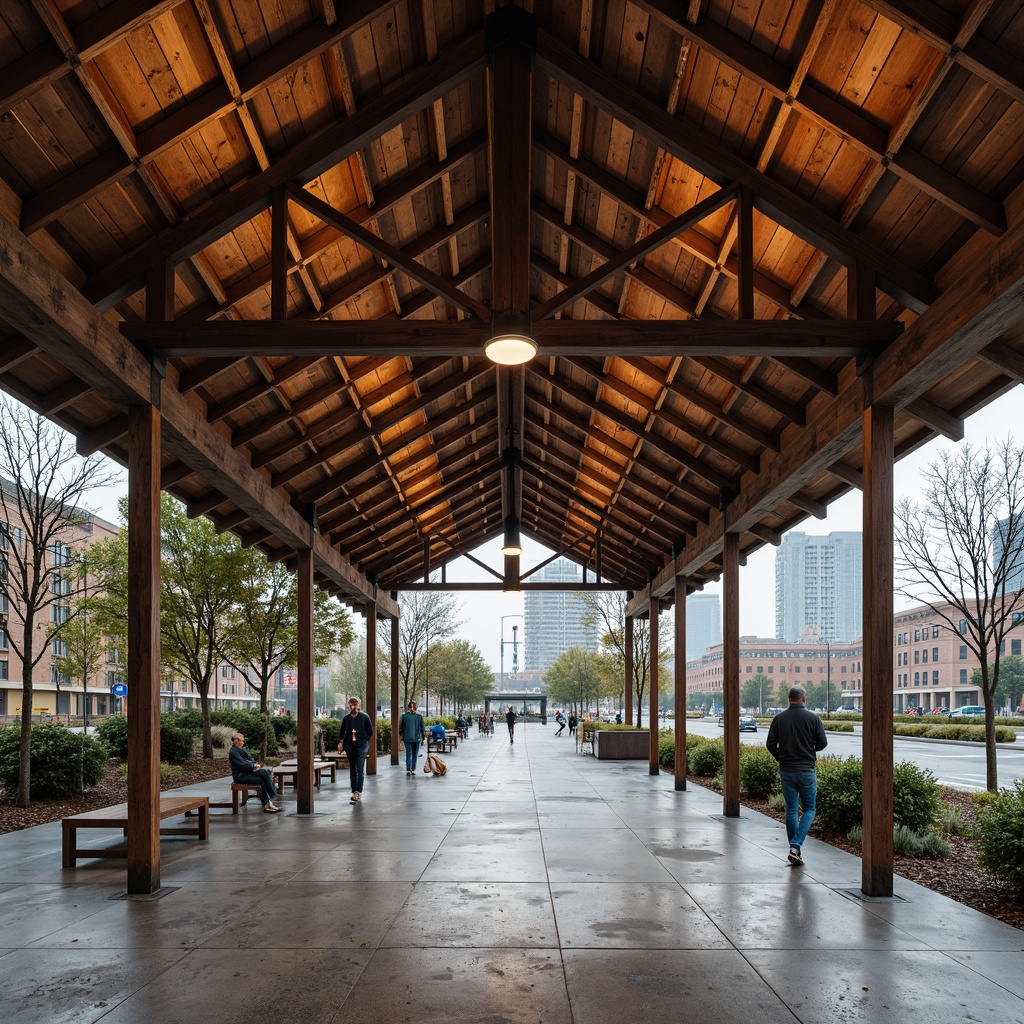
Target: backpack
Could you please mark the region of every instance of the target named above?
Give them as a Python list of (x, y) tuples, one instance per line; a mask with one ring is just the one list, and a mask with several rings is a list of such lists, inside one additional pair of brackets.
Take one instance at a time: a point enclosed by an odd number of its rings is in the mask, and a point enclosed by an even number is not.
[(435, 754), (431, 754), (426, 757), (424, 764), (424, 773), (429, 774), (433, 773), (439, 776), (444, 776), (447, 772), (447, 766), (444, 760)]

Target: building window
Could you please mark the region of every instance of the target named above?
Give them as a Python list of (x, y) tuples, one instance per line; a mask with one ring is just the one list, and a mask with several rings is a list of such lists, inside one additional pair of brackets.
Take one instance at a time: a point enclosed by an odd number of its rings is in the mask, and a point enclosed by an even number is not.
[(915, 642), (919, 642), (920, 638), (920, 630), (915, 628), (914, 633), (914, 640)]
[(935, 646), (932, 650), (932, 661), (936, 663), (939, 659), (939, 648)]
[(1020, 639), (1011, 640), (1011, 651), (1012, 655), (1020, 655), (1021, 653), (1022, 643)]
[(774, 674), (774, 666), (769, 666), (767, 672), (768, 670), (768, 674)]
[(939, 685), (939, 673), (936, 669), (933, 673), (932, 681), (932, 685), (936, 686)]
[(920, 664), (920, 651), (915, 649), (914, 654), (914, 664)]
[(961, 669), (959, 675), (959, 679), (960, 685), (966, 685), (968, 681), (967, 674), (968, 676), (967, 669)]
[(920, 686), (920, 673), (915, 671), (914, 676), (914, 686)]
[(940, 627), (937, 625), (932, 625), (932, 639), (937, 639), (939, 635)]
[(0, 628), (0, 650), (8, 650), (8, 643), (7, 639), (6, 632), (3, 628)]
[(64, 641), (57, 639), (52, 642), (51, 649), (51, 654), (53, 657), (66, 658), (68, 655), (68, 650), (67, 645)]
[(745, 668), (746, 673), (751, 673), (752, 671), (752, 666), (748, 665)]
[(0, 680), (9, 680), (8, 667), (8, 660), (0, 661)]
[(968, 655), (968, 648), (965, 646), (960, 646), (959, 651), (959, 660), (966, 660)]
[(928, 654), (928, 650), (929, 649), (925, 648), (921, 651), (922, 655), (921, 659), (922, 663), (927, 664), (929, 659)]
[(959, 624), (958, 628), (961, 635), (966, 635), (967, 631), (967, 619), (963, 618), (959, 620)]

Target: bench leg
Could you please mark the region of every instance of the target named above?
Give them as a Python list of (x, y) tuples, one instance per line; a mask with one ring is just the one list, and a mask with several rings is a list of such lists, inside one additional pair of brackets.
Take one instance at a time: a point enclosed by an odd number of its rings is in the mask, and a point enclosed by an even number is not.
[(74, 868), (76, 860), (75, 851), (77, 835), (77, 829), (68, 823), (63, 823), (62, 838), (62, 868)]
[(200, 841), (207, 840), (209, 836), (209, 813), (208, 804), (204, 804), (198, 809), (199, 817), (198, 838)]

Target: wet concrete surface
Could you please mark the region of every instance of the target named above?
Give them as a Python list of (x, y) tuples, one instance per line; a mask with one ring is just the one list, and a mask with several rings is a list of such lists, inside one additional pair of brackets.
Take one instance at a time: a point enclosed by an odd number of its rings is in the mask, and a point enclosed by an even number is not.
[[(448, 776), (409, 778), (385, 756), (355, 806), (342, 779), (315, 795), (315, 815), (213, 812), (208, 844), (170, 837), (161, 843), (163, 898), (147, 902), (114, 899), (125, 887), (124, 861), (83, 859), (74, 870), (61, 869), (59, 825), (48, 825), (0, 837), (0, 1018), (11, 1024), (259, 1022), (322, 1024), (417, 1022), (648, 1024), (694, 1018), (705, 1024), (807, 1024), (1024, 1020), (1024, 933), (898, 878), (894, 900), (860, 900), (858, 859), (810, 839), (803, 869), (789, 867), (783, 827), (745, 808), (739, 818), (723, 818), (720, 796), (695, 787), (676, 793), (670, 775), (650, 776), (645, 762), (599, 762), (548, 726), (518, 727), (515, 745), (475, 734), (447, 757)], [(223, 800), (228, 783), (222, 779), (186, 790)], [(98, 847), (120, 841), (114, 832), (88, 836)], [(281, 802), (294, 812), (290, 791)]]

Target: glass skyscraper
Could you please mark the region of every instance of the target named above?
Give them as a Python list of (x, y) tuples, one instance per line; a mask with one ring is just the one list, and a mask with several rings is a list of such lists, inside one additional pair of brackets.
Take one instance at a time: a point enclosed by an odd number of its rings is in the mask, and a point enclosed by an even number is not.
[[(547, 669), (558, 656), (577, 646), (597, 652), (599, 631), (597, 624), (586, 627), (581, 620), (587, 609), (578, 592), (538, 591), (527, 591), (524, 596), (524, 632), (525, 648), (524, 667), (526, 671), (542, 671)], [(557, 558), (530, 579), (545, 582), (582, 583), (582, 567), (565, 558)]]

